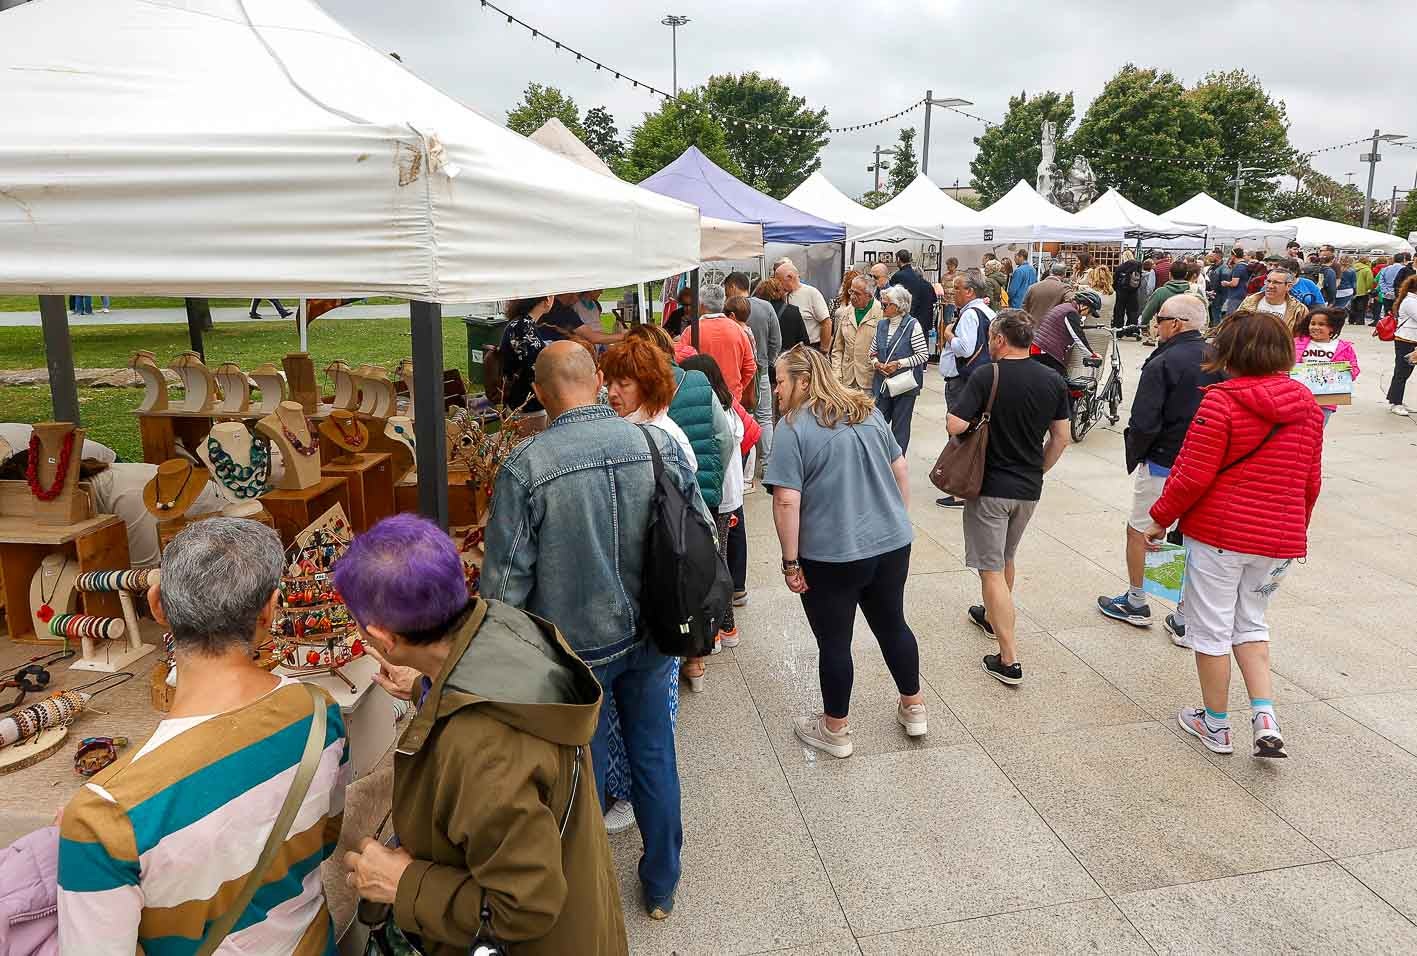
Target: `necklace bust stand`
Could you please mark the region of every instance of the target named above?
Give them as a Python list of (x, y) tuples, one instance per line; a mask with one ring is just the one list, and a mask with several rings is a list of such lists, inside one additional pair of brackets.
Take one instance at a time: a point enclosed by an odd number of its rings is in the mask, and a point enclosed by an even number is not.
[(161, 522), (171, 521), (183, 516), (210, 481), (209, 473), (186, 459), (170, 459), (159, 465), (156, 475), (143, 489), (143, 500), (146, 510)]
[[(75, 582), (80, 572), (79, 563), (62, 552), (52, 552), (43, 559), (31, 579), (29, 601), (30, 616), (34, 629), (34, 639), (44, 642), (61, 642), (65, 639), (50, 634), (49, 623), (55, 615), (75, 612), (76, 593)], [(47, 607), (49, 612), (41, 610)]]
[[(243, 487), (240, 482), (224, 480), (219, 470), (221, 462), (215, 461), (208, 441), (198, 443), (197, 454), (210, 473), (213, 481), (223, 499), (230, 503), (221, 512), (224, 516), (252, 518), (260, 514), (263, 508), (257, 496), (241, 497), (233, 488), (233, 484)], [(214, 425), (208, 437), (218, 445), (224, 459), (241, 468), (251, 468), (254, 438), (241, 422), (221, 422)], [(255, 466), (258, 472), (264, 470), (266, 487), (269, 487), (270, 464), (268, 460), (262, 468), (259, 462)], [(258, 489), (260, 484), (251, 484), (252, 491)]]
[(248, 413), (250, 406), (250, 380), (236, 363), (228, 362), (218, 367), (214, 376), (222, 397), (215, 410), (218, 415), (242, 416)]
[(415, 418), (414, 387), (414, 363), (409, 357), (401, 360), (396, 370), (396, 377), (404, 386), (407, 398), (406, 409), (406, 417), (411, 421)]
[(167, 384), (161, 368), (157, 365), (153, 352), (146, 350), (136, 350), (129, 361), (129, 368), (135, 372), (143, 382), (145, 390), (144, 398), (136, 411), (142, 412), (165, 411), (168, 407), (169, 401)]
[(313, 361), (307, 352), (288, 353), (282, 360), (290, 401), (296, 403), (305, 415), (315, 415), (318, 411), (319, 395)]
[(399, 481), (407, 480), (411, 476), (416, 482), (417, 457), (413, 418), (405, 416), (391, 416), (386, 420), (384, 434), (392, 443), (396, 474), (400, 476)]
[(281, 402), (286, 400), (286, 388), (284, 375), (281, 370), (271, 363), (265, 363), (252, 370), (249, 377), (255, 384), (260, 396), (259, 401), (252, 403), (248, 411), (261, 415), (272, 414)]
[[(34, 436), (38, 438), (35, 482), (31, 485), (28, 497), (35, 522), (44, 525), (69, 525), (83, 520), (89, 516), (88, 496), (78, 494), (78, 477), (85, 430), (74, 427), (71, 423), (50, 421), (34, 424)], [(41, 500), (35, 489), (50, 493), (56, 488), (58, 482), (58, 492), (47, 500)], [(58, 474), (66, 446), (69, 452), (64, 474)]]
[(255, 430), (269, 439), (280, 452), (284, 463), (284, 471), (276, 486), (283, 490), (299, 490), (311, 487), (321, 482), (321, 466), (318, 441), (308, 423), (301, 405), (294, 401), (280, 403), (275, 413), (258, 420)]
[(183, 403), (177, 410), (196, 415), (210, 415), (216, 407), (216, 383), (214, 377), (196, 352), (187, 351), (182, 353), (175, 359), (170, 367), (181, 379), (184, 392)]
[(338, 462), (349, 463), (358, 455), (369, 451), (370, 430), (350, 411), (343, 408), (335, 408), (319, 426), (319, 434), (327, 439), (339, 450), (340, 454), (331, 459), (330, 463)]
[(387, 369), (382, 366), (371, 365), (363, 366), (353, 374), (360, 391), (360, 398), (358, 410), (361, 415), (381, 419), (385, 419), (395, 411), (395, 387), (388, 375)]
[(333, 393), (331, 404), (332, 409), (354, 410), (358, 405), (358, 392), (351, 374), (351, 368), (347, 363), (341, 360), (337, 360), (326, 367), (325, 373), (332, 383)]

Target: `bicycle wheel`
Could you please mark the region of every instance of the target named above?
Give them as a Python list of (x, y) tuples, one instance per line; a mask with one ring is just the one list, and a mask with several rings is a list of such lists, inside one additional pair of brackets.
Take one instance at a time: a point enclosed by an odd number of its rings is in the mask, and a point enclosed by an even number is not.
[(1074, 401), (1070, 421), (1070, 430), (1073, 442), (1081, 442), (1094, 423), (1095, 393), (1088, 392)]
[(1122, 400), (1120, 381), (1115, 376), (1109, 388), (1107, 400), (1109, 423), (1115, 426), (1120, 420), (1120, 407)]

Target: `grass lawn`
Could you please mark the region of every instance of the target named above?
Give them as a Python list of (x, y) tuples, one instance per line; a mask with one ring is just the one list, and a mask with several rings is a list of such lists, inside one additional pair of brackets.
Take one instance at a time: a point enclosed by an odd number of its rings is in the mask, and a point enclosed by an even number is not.
[[(153, 296), (120, 296), (111, 298), (110, 307), (115, 311), (126, 309), (148, 309), (171, 308), (179, 309), (184, 307), (184, 299)], [(39, 311), (38, 296), (0, 295), (0, 312), (16, 312)], [(209, 305), (214, 308), (235, 307), (249, 308), (251, 299), (214, 298), (209, 300)], [(373, 305), (400, 303), (406, 300), (390, 297), (371, 297), (362, 303)], [(295, 300), (284, 300), (289, 307), (294, 307)], [(96, 310), (99, 305), (99, 297), (95, 294), (94, 303)], [(270, 309), (269, 304), (263, 302), (263, 307)]]
[[(332, 361), (340, 358), (352, 365), (369, 363), (385, 365), (392, 374), (399, 360), (410, 356), (411, 346), (408, 319), (318, 321), (309, 328), (309, 348), (323, 389), (331, 389), (321, 370)], [(186, 325), (133, 325), (72, 327), (75, 366), (125, 368), (133, 351), (140, 348), (150, 349), (164, 367), (179, 353), (189, 348)], [(247, 371), (264, 362), (276, 362), (299, 346), (291, 321), (248, 322), (220, 323), (203, 337), (209, 368), (231, 360)], [(142, 460), (134, 410), (142, 399), (143, 389), (79, 389), (81, 417), (90, 437), (115, 449), (124, 460)], [(0, 369), (34, 368), (45, 365), (40, 327), (0, 327)], [(25, 423), (45, 420), (53, 416), (48, 387), (0, 387), (0, 419)], [(444, 363), (467, 373), (466, 330), (461, 320), (444, 321)]]

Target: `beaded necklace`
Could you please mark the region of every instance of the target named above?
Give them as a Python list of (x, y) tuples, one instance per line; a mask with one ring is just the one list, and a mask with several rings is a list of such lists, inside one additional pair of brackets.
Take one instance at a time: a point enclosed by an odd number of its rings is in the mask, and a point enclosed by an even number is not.
[(33, 495), (40, 501), (50, 501), (58, 497), (62, 490), (66, 479), (77, 433), (72, 430), (65, 435), (59, 454), (56, 475), (50, 488), (41, 488), (38, 478), (38, 466), (41, 449), (40, 437), (38, 431), (32, 432), (29, 443), (29, 453), (26, 471), (26, 481)]
[(308, 446), (301, 441), (289, 426), (282, 422), (281, 427), (284, 436), (298, 454), (309, 457), (318, 451), (318, 444), (314, 439), (313, 435), (309, 436), (310, 443)]
[[(332, 417), (332, 421), (347, 446), (351, 448), (358, 448), (364, 446), (368, 436), (360, 433), (359, 422), (355, 419), (347, 419), (340, 417)], [(346, 422), (353, 426), (352, 430), (346, 427)]]
[(207, 438), (207, 450), (216, 476), (227, 489), (241, 499), (255, 498), (269, 490), (270, 465), (269, 443), (265, 441), (253, 439), (250, 451), (250, 464), (246, 466), (239, 465), (214, 437)]
[(158, 511), (167, 511), (173, 509), (185, 490), (195, 471), (193, 464), (188, 463), (186, 473), (175, 494), (169, 499), (163, 499), (161, 486), (162, 474), (160, 470), (154, 475), (154, 505)]

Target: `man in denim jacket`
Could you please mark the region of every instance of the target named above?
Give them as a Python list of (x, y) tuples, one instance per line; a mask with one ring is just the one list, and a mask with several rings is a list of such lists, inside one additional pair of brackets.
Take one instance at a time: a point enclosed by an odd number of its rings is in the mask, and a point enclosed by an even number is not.
[[(703, 508), (694, 475), (673, 439), (653, 425), (640, 429), (596, 402), (601, 376), (586, 350), (572, 342), (547, 345), (536, 360), (534, 389), (550, 420), (547, 430), (522, 443), (500, 468), (492, 500), (481, 583), (483, 596), (513, 604), (554, 623), (593, 672), (607, 694), (614, 694), (632, 774), (632, 798), (645, 849), (639, 867), (647, 912), (660, 920), (670, 913), (679, 876), (682, 835), (679, 781), (669, 707), (675, 660), (662, 654), (640, 629), (639, 610), (645, 541), (655, 478), (646, 433), (655, 440), (668, 475), (687, 498)], [(591, 745), (598, 793), (604, 794), (606, 760), (605, 710)]]

